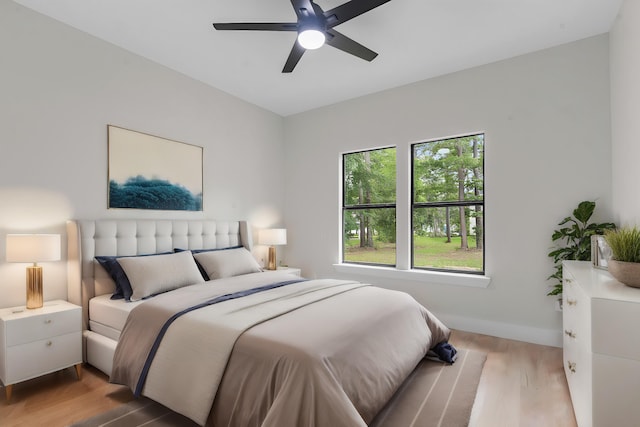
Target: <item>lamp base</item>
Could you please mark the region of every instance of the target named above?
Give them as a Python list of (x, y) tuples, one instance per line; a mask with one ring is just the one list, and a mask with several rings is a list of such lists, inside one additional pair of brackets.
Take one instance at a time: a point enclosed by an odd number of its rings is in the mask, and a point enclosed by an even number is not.
[(269, 247), (268, 256), (268, 262), (267, 269), (270, 270), (276, 270), (276, 249), (273, 245)]
[(43, 290), (42, 267), (38, 266), (28, 266), (26, 273), (27, 275), (26, 280), (26, 309), (32, 309), (41, 308), (43, 305)]

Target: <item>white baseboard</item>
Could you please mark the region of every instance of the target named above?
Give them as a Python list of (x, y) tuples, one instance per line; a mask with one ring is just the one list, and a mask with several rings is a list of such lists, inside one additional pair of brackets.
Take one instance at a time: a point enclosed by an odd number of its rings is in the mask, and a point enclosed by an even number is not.
[(450, 328), (470, 332), (493, 336), (532, 343), (557, 347), (562, 347), (562, 332), (559, 330), (544, 329), (485, 320), (445, 314), (438, 314), (434, 313), (438, 318)]

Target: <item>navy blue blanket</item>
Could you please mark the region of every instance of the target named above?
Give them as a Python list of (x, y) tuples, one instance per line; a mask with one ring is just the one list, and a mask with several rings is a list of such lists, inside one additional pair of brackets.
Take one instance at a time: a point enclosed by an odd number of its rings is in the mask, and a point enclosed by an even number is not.
[(454, 346), (447, 342), (441, 342), (431, 349), (429, 353), (434, 353), (426, 356), (434, 356), (438, 359), (444, 362), (453, 364), (457, 358), (457, 351)]

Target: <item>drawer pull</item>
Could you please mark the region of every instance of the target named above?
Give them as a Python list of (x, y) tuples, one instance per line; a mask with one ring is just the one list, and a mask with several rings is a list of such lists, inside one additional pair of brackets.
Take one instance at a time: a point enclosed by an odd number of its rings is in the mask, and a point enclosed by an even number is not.
[(51, 347), (52, 345), (52, 341), (47, 341), (46, 344), (47, 347)]
[(571, 299), (567, 298), (567, 303), (569, 306), (573, 306), (577, 305), (577, 299)]
[(576, 338), (576, 333), (570, 330), (565, 330), (564, 333), (571, 338)]
[(574, 362), (568, 361), (567, 364), (568, 368), (570, 372), (575, 373), (576, 371), (576, 363)]

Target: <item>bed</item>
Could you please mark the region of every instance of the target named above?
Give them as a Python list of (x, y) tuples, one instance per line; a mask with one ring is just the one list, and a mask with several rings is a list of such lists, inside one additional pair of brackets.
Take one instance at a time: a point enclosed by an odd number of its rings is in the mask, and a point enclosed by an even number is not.
[[(431, 348), (448, 340), (450, 330), (407, 294), (350, 281), (327, 279), (306, 280), (281, 271), (265, 272), (247, 267), (252, 244), (250, 225), (243, 221), (181, 220), (80, 220), (67, 222), (69, 300), (83, 306), (83, 340), (84, 360), (109, 375), (112, 381), (129, 386), (135, 394), (147, 396), (203, 425), (223, 426), (367, 426)], [(116, 290), (115, 282), (96, 257), (115, 257), (129, 277), (133, 290), (128, 299), (110, 299)], [(173, 279), (181, 284), (172, 288)]]

